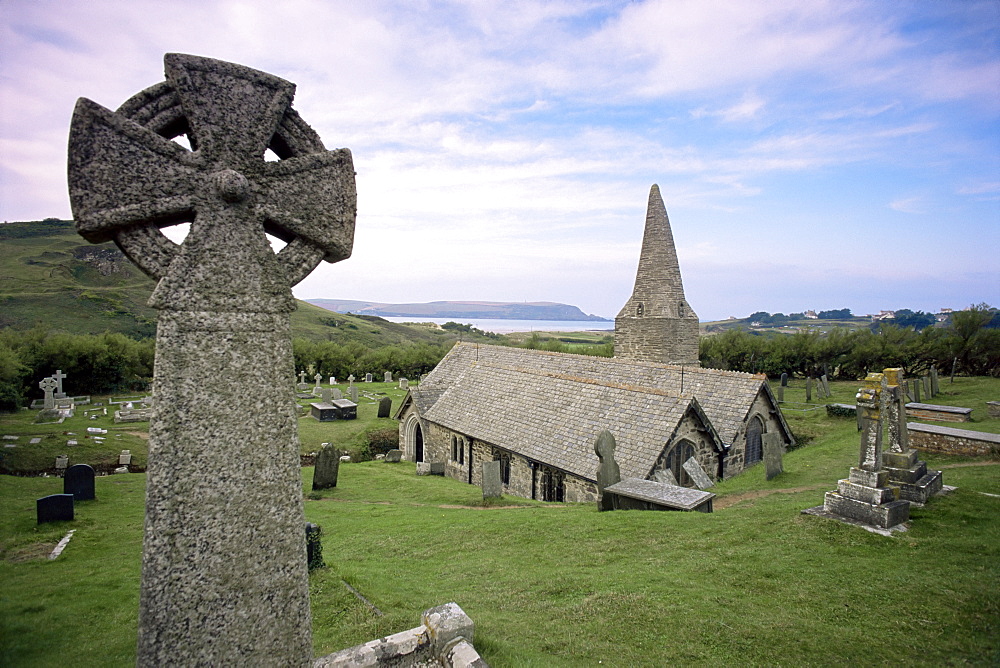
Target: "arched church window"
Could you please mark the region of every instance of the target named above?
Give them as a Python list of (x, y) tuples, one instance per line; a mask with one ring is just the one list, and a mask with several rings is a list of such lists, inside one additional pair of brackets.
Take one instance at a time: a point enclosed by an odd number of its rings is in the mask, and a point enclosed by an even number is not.
[(510, 485), (511, 458), (509, 453), (498, 450), (494, 452), (494, 460), (499, 461), (500, 463), (500, 478), (503, 485)]
[(541, 495), (543, 501), (556, 502), (563, 502), (565, 498), (565, 493), (564, 474), (560, 471), (547, 467), (542, 467), (541, 472)]
[(764, 432), (764, 426), (760, 416), (755, 415), (751, 420), (747, 427), (745, 434), (746, 447), (745, 454), (745, 467), (756, 463), (762, 460), (762, 435)]
[(456, 435), (452, 435), (451, 440), (451, 457), (452, 461), (458, 461), (458, 443)]
[(465, 439), (460, 437), (458, 440), (458, 461), (460, 465), (464, 465), (464, 461), (465, 457), (464, 455), (465, 451)]

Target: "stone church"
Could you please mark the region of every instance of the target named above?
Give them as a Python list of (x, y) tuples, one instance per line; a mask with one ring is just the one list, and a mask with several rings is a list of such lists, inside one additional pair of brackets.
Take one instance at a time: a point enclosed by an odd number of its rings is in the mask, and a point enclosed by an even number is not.
[(698, 361), (698, 317), (685, 299), (670, 226), (657, 185), (650, 192), (645, 230), (634, 292), (616, 319), (614, 359), (459, 342), (421, 383), (411, 390), (395, 415), (400, 422), (400, 441), (406, 460), (443, 464), (444, 474), (472, 484), (481, 484), (481, 462), (499, 460), (504, 493), (548, 501), (589, 502), (597, 499), (595, 439), (602, 430), (610, 430), (617, 442), (616, 458), (623, 477), (652, 479), (657, 471), (670, 470), (681, 485), (694, 486), (682, 464), (693, 455), (709, 477), (718, 480), (735, 475), (762, 460), (762, 434), (779, 433), (787, 446), (794, 440), (763, 375), (700, 368)]

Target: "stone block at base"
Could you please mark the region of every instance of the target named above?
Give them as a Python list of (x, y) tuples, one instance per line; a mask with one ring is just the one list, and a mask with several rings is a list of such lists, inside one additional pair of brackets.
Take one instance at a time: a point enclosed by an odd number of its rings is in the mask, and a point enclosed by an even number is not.
[(444, 475), (445, 469), (444, 463), (436, 462), (416, 462), (416, 471), (417, 475)]
[(824, 510), (833, 514), (856, 520), (869, 525), (886, 529), (905, 522), (909, 519), (909, 502), (901, 500), (880, 504), (873, 504), (853, 499), (843, 496), (837, 492), (827, 492), (824, 499)]
[(935, 470), (925, 472), (927, 473), (914, 483), (899, 483), (901, 499), (915, 503), (924, 504), (928, 501), (930, 497), (943, 492), (943, 476), (941, 471)]

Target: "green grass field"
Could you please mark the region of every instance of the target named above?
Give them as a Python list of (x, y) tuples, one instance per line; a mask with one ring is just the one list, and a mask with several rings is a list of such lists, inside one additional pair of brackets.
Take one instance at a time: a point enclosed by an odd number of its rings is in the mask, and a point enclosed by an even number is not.
[[(492, 666), (831, 665), (997, 665), (1000, 659), (1000, 471), (997, 460), (927, 456), (931, 468), (944, 468), (944, 482), (959, 489), (911, 512), (910, 530), (890, 538), (799, 512), (820, 503), (857, 458), (858, 436), (853, 418), (831, 418), (794, 398), (795, 386), (786, 391), (786, 416), (802, 445), (785, 455), (785, 473), (765, 482), (761, 466), (718, 485), (714, 514), (629, 511), (598, 513), (593, 505), (547, 504), (512, 498), (484, 506), (479, 489), (450, 479), (417, 477), (412, 464), (375, 461), (342, 465), (339, 487), (306, 497), (306, 518), (322, 526), (326, 568), (311, 573), (314, 649), (317, 656), (417, 625), (424, 608), (455, 600), (476, 621), (476, 647)], [(145, 475), (133, 474), (97, 478), (97, 501), (78, 503), (75, 522), (35, 525), (34, 499), (63, 489), (57, 478), (0, 477), (0, 666), (47, 666), (63, 664), (68, 650), (78, 666), (133, 665)], [(1000, 395), (1000, 380), (960, 378), (934, 401), (973, 406), (976, 421), (959, 427), (997, 432), (999, 420), (979, 413), (984, 401)], [(833, 401), (850, 403), (858, 383), (835, 383)], [(70, 528), (77, 532), (57, 561), (44, 557)], [(343, 587), (343, 578), (386, 614), (377, 617)], [(301, 420), (303, 445), (329, 434), (307, 435), (308, 420)], [(303, 493), (310, 489), (312, 469), (304, 468)]]

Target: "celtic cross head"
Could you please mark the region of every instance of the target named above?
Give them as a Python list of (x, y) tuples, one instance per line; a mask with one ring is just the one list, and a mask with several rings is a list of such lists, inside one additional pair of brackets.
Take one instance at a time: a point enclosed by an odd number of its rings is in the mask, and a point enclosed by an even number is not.
[[(155, 308), (181, 311), (288, 312), (295, 308), (290, 289), (322, 261), (337, 262), (351, 255), (356, 212), (356, 193), (352, 157), (349, 149), (327, 151), (318, 136), (291, 107), (295, 85), (277, 77), (239, 65), (191, 55), (166, 54), (165, 81), (138, 93), (113, 112), (83, 97), (78, 101), (71, 125), (68, 168), (70, 199), (79, 234), (95, 244), (111, 240), (146, 274), (159, 280), (149, 304)], [(183, 222), (192, 223), (188, 237), (178, 246), (161, 233), (161, 228)], [(268, 232), (288, 243), (275, 255), (267, 239)], [(171, 140), (186, 134), (191, 150)], [(280, 159), (274, 162), (264, 159), (268, 148)]]

